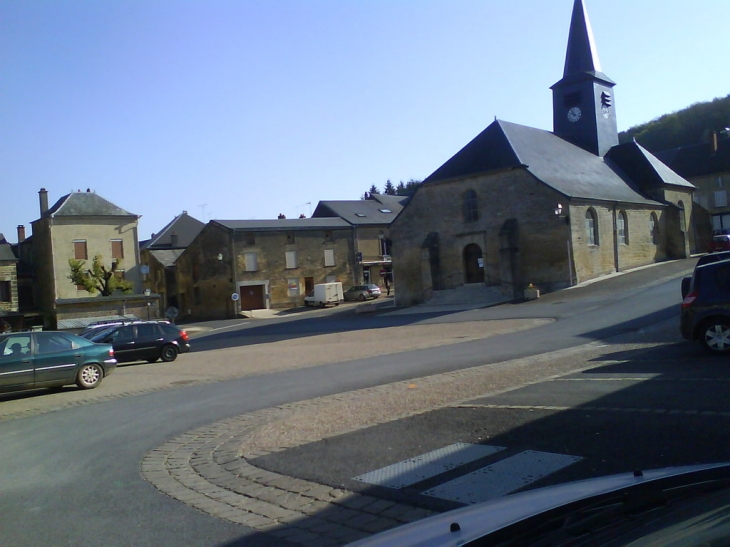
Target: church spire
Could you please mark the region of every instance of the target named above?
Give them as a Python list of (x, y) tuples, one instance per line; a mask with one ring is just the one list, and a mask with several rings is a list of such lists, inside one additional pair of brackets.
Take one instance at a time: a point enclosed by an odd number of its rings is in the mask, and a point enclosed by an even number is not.
[(589, 19), (584, 4), (584, 0), (574, 0), (563, 78), (552, 86), (553, 94), (553, 130), (555, 134), (599, 156), (603, 156), (614, 146), (618, 144), (618, 136), (613, 89), (615, 83), (602, 72)]
[(571, 22), (563, 78), (567, 77), (573, 74), (584, 72), (601, 72), (600, 62), (598, 57), (593, 34), (589, 19), (582, 0), (575, 0), (573, 10)]

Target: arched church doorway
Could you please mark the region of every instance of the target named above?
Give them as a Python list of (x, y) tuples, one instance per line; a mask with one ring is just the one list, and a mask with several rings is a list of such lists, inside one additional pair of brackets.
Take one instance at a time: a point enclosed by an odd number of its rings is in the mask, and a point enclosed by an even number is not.
[(465, 283), (484, 283), (484, 267), (482, 251), (479, 245), (472, 243), (465, 246), (463, 252), (463, 256), (465, 279)]

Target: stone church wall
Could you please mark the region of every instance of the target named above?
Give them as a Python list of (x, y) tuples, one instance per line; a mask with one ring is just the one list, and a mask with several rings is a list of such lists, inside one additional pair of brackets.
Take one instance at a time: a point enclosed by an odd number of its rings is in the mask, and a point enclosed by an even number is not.
[[(427, 300), (433, 290), (455, 288), (465, 283), (464, 248), (470, 244), (477, 244), (483, 252), (485, 284), (500, 287), (509, 296), (519, 295), (529, 282), (550, 291), (567, 286), (571, 279), (567, 264), (569, 234), (568, 223), (555, 215), (555, 207), (563, 198), (524, 170), (516, 169), (470, 178), (422, 185), (391, 227), (396, 293), (399, 303), (406, 305)], [(469, 189), (476, 191), (479, 218), (470, 222), (465, 221), (464, 196)], [(429, 239), (429, 234), (438, 234), (436, 246)], [(432, 259), (437, 247), (437, 263)]]

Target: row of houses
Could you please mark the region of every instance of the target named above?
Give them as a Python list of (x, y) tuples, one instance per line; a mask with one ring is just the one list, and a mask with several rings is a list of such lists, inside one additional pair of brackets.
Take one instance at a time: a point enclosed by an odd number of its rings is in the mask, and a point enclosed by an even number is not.
[[(393, 279), (398, 305), (410, 305), (428, 300), (436, 292), (474, 284), (517, 298), (529, 284), (548, 292), (625, 269), (704, 252), (713, 230), (729, 227), (730, 140), (714, 134), (712, 142), (654, 155), (635, 142), (619, 144), (616, 116), (615, 83), (602, 71), (583, 0), (574, 0), (563, 75), (553, 86), (553, 132), (496, 120), (427, 178), (410, 197), (372, 195), (361, 201), (320, 201), (311, 218), (259, 220), (212, 220), (205, 225), (183, 212), (149, 240), (139, 243), (137, 217), (90, 191), (65, 195), (49, 208), (46, 190), (39, 191), (40, 218), (32, 223), (33, 236), (26, 238), (24, 227), (18, 227), (18, 243), (0, 242), (0, 312), (10, 321), (65, 328), (106, 315), (167, 316), (196, 320), (231, 317), (243, 309), (298, 307), (314, 284), (337, 280), (347, 285)], [(108, 268), (131, 283), (132, 291), (105, 296), (91, 295), (68, 279), (70, 259), (90, 261), (100, 254)]]
[[(40, 218), (32, 223), (32, 236), (25, 237), (25, 226), (18, 226), (18, 242), (12, 246), (3, 236), (0, 246), (0, 313), (13, 327), (78, 328), (95, 320), (123, 317), (169, 317), (177, 319), (207, 319), (231, 317), (244, 310), (301, 306), (304, 296), (318, 283), (338, 281), (346, 285), (381, 281), (391, 274), (389, 227), (408, 198), (403, 196), (375, 195), (366, 200), (320, 202), (311, 218), (260, 220), (213, 220), (206, 224), (182, 212), (148, 240), (139, 242), (138, 229), (139, 216), (122, 209), (92, 191), (68, 193), (49, 208), (47, 190), (39, 190)], [(131, 283), (131, 291), (106, 295), (89, 293), (83, 285), (72, 282), (70, 260), (82, 261), (88, 270), (96, 256), (110, 273)]]

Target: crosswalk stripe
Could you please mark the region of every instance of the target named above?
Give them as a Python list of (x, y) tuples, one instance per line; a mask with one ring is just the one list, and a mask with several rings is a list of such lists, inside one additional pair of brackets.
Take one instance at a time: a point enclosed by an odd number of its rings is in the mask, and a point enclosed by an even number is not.
[(503, 496), (522, 488), (548, 475), (566, 467), (582, 459), (581, 457), (528, 450), (423, 492), (424, 495), (440, 498), (467, 504), (472, 504)]
[(432, 477), (479, 459), (486, 457), (505, 449), (504, 447), (471, 444), (465, 443), (457, 443), (361, 475), (352, 479), (370, 484), (399, 489)]

